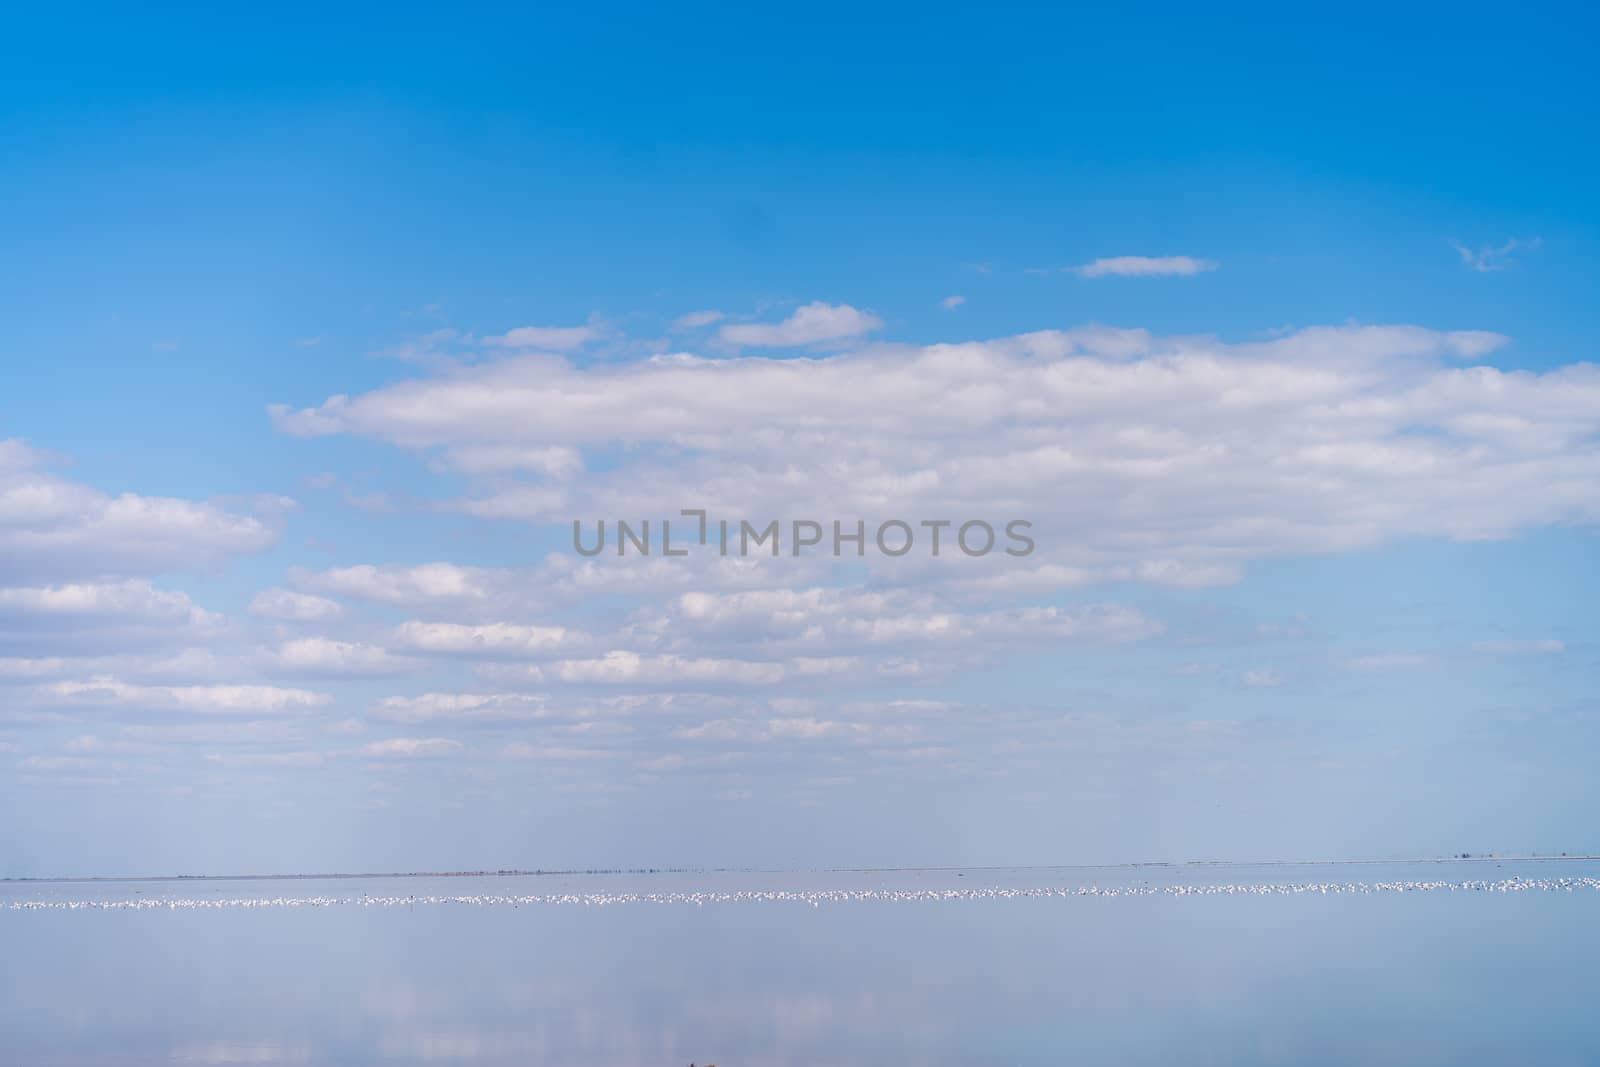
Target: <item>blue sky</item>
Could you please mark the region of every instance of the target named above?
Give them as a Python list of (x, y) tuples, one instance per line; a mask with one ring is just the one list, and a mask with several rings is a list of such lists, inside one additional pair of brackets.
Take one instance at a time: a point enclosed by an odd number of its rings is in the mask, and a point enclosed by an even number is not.
[[(787, 11), (277, 11), (258, 21), (203, 8), (135, 18), (103, 11), (17, 14), (0, 47), (0, 360), (0, 802), (0, 873), (698, 864), (1052, 862), (1593, 849), (1594, 670), (1597, 377), (1594, 16), (1580, 10), (1285, 13), (810, 8)], [(1031, 560), (722, 566), (707, 558), (637, 570), (570, 551), (571, 519), (654, 517), (717, 502), (726, 518), (1032, 518), (1040, 548)]]

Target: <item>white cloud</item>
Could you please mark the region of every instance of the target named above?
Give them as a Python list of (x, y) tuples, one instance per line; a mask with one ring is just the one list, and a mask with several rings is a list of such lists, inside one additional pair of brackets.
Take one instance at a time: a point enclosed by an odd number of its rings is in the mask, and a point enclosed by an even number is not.
[(985, 595), (1036, 594), (1108, 582), (1133, 582), (1179, 589), (1198, 589), (1234, 584), (1242, 578), (1242, 568), (1236, 563), (1206, 562), (1160, 557), (1140, 560), (1134, 563), (1121, 563), (1093, 566), (1046, 564), (1031, 567), (1020, 563), (1001, 572), (955, 582), (957, 588)]
[(788, 666), (795, 675), (805, 677), (824, 675), (836, 675), (856, 673), (863, 669), (865, 663), (860, 657), (850, 656), (798, 656), (788, 661)]
[(396, 644), (411, 651), (447, 655), (451, 654), (514, 657), (548, 654), (574, 643), (575, 636), (564, 627), (518, 625), (500, 622), (476, 625), (407, 621), (395, 629)]
[(360, 720), (351, 718), (341, 720), (326, 722), (321, 726), (321, 731), (325, 734), (335, 736), (350, 736), (364, 732), (366, 724)]
[(413, 566), (393, 565), (361, 565), (316, 572), (297, 568), (290, 572), (291, 582), (303, 588), (361, 600), (405, 606), (414, 606), (440, 603), (480, 601), (487, 599), (500, 577), (499, 572), (441, 562)]
[(515, 742), (503, 746), (498, 753), (501, 758), (516, 760), (553, 760), (558, 761), (579, 760), (608, 757), (614, 754), (604, 749), (582, 748), (578, 747), (537, 745), (524, 742)]
[(114, 496), (60, 478), (40, 469), (46, 457), (18, 440), (0, 441), (0, 580), (24, 574), (32, 580), (150, 573), (209, 564), (232, 555), (262, 551), (276, 542), (276, 530), (258, 518), (234, 514), (208, 503), (127, 493)]
[(389, 759), (410, 759), (446, 756), (461, 750), (463, 746), (458, 741), (442, 738), (394, 738), (362, 745), (358, 750), (359, 755), (370, 758)]
[(576, 449), (564, 446), (528, 447), (513, 445), (476, 445), (451, 449), (448, 458), (449, 465), (459, 471), (469, 474), (488, 474), (518, 471), (526, 471), (560, 479), (569, 478), (583, 471), (582, 454)]
[(14, 439), (0, 439), (0, 474), (6, 474), (44, 466), (49, 461), (46, 454), (29, 446), (25, 441)]
[[(717, 594), (698, 591), (681, 595), (665, 613), (644, 612), (637, 628), (694, 648), (705, 648), (708, 641), (730, 644), (753, 642), (789, 653), (855, 652), (865, 648), (935, 646), (971, 657), (992, 650), (1073, 640), (1131, 640), (1155, 635), (1161, 627), (1133, 609), (1110, 603), (1069, 608), (1037, 606), (977, 613), (954, 612), (930, 595), (901, 590), (871, 591), (855, 588), (821, 587), (806, 589), (777, 589)], [(844, 660), (836, 657), (808, 662), (848, 669)]]
[(570, 513), (571, 498), (566, 492), (557, 489), (520, 487), (503, 489), (488, 498), (470, 499), (457, 502), (455, 509), (478, 518), (510, 520), (546, 520), (553, 516)]
[[(686, 559), (636, 556), (584, 559), (569, 551), (556, 550), (534, 565), (514, 568), (477, 568), (438, 562), (421, 565), (362, 565), (317, 572), (296, 568), (288, 574), (294, 586), (357, 601), (424, 611), (433, 618), (471, 627), (481, 626), (486, 618), (495, 620), (488, 625), (519, 625), (532, 613), (544, 619), (569, 606), (608, 597), (650, 597), (694, 588), (714, 590), (766, 587), (820, 576), (821, 566), (797, 559), (780, 574), (756, 560), (708, 556)], [(674, 543), (694, 527), (691, 520), (685, 528), (674, 524)], [(568, 640), (580, 640), (582, 635), (569, 629)], [(563, 533), (570, 538), (570, 524)]]
[(117, 582), (75, 583), (44, 587), (0, 588), (0, 618), (23, 616), (36, 624), (49, 619), (76, 620), (90, 619), (133, 620), (189, 625), (203, 625), (218, 622), (220, 617), (199, 608), (182, 592), (158, 590), (148, 581), (134, 579)]
[(921, 735), (920, 725), (913, 723), (877, 723), (824, 719), (811, 716), (790, 716), (764, 719), (732, 718), (714, 720), (676, 730), (673, 735), (678, 740), (713, 742), (765, 743), (789, 741), (811, 742), (833, 740), (846, 740), (854, 742), (908, 742)]
[(1354, 671), (1365, 672), (1417, 668), (1429, 666), (1434, 662), (1434, 658), (1427, 653), (1398, 651), (1371, 654), (1349, 658), (1346, 662), (1346, 667)]
[(223, 630), (223, 617), (198, 606), (183, 592), (159, 589), (141, 578), (118, 581), (69, 583), (55, 586), (0, 588), (0, 645), (11, 651), (38, 650), (54, 654), (102, 652), (208, 639)]
[(0, 657), (0, 679), (34, 679), (52, 676), (70, 671), (78, 660), (61, 657)]
[(363, 643), (341, 641), (323, 637), (310, 637), (285, 641), (275, 649), (262, 651), (260, 659), (264, 666), (281, 673), (321, 677), (353, 677), (390, 675), (409, 671), (418, 667), (418, 661), (393, 655), (381, 647)]
[(715, 324), (726, 318), (725, 313), (715, 310), (702, 310), (684, 314), (675, 319), (672, 324), (673, 328), (680, 331), (698, 329)]
[[(102, 631), (83, 629), (39, 630), (30, 636), (44, 648), (71, 653), (67, 655), (28, 657), (0, 657), (0, 679), (40, 679), (106, 675), (147, 680), (176, 680), (188, 682), (228, 678), (245, 666), (241, 657), (218, 653), (203, 647), (162, 648), (163, 638), (185, 639), (192, 635), (181, 628), (153, 624), (146, 629), (125, 629)], [(107, 653), (103, 651), (108, 632), (114, 632), (123, 649)], [(7, 644), (17, 648), (25, 642), (15, 633), (0, 635)]]
[(564, 351), (578, 347), (603, 336), (603, 330), (592, 321), (589, 325), (570, 327), (548, 327), (526, 326), (513, 329), (502, 335), (488, 339), (489, 344), (504, 347)]
[[(1126, 580), (1194, 587), (1236, 580), (1250, 560), (1273, 555), (1351, 551), (1407, 537), (1493, 538), (1548, 524), (1600, 520), (1600, 368), (1581, 364), (1533, 374), (1458, 363), (1481, 358), (1505, 339), (1481, 332), (1350, 326), (1309, 328), (1266, 341), (1229, 344), (1206, 338), (1157, 338), (1143, 331), (1097, 328), (919, 348), (882, 347), (831, 358), (642, 362), (591, 367), (513, 359), (398, 384), (277, 418), (293, 433), (357, 433), (417, 449), (499, 446), (627, 449), (577, 482), (556, 489), (495, 482), (471, 510), (559, 523), (581, 516), (673, 516), (690, 504), (732, 517), (1024, 516), (1034, 520), (1039, 552), (1006, 568), (945, 567), (952, 579), (1001, 583), (1036, 567), (1060, 582)], [(390, 567), (344, 576), (386, 602), (424, 599)], [(581, 562), (598, 581), (641, 574), (598, 560)], [(505, 577), (490, 573), (460, 584), (460, 599)], [(340, 582), (295, 581), (311, 591), (345, 595)], [(676, 561), (650, 560), (667, 577), (690, 573)]]
[(328, 704), (332, 699), (328, 695), (300, 689), (260, 685), (216, 685), (156, 686), (128, 683), (112, 677), (97, 677), (84, 681), (62, 681), (38, 686), (34, 692), (40, 702), (71, 706), (94, 706), (231, 715), (272, 714), (303, 712)]
[(1084, 278), (1094, 278), (1108, 276), (1139, 277), (1162, 276), (1190, 276), (1214, 270), (1220, 265), (1214, 261), (1186, 256), (1147, 257), (1143, 256), (1117, 256), (1097, 259), (1089, 263), (1071, 268), (1072, 272)]
[(1514, 253), (1521, 251), (1532, 251), (1538, 248), (1542, 242), (1539, 237), (1528, 240), (1512, 238), (1499, 246), (1483, 246), (1475, 250), (1458, 244), (1454, 247), (1467, 268), (1479, 272), (1497, 272), (1517, 262)]
[(944, 298), (940, 301), (940, 306), (946, 310), (954, 310), (962, 305), (966, 302), (966, 297), (959, 295), (952, 295)]
[(372, 717), (386, 721), (409, 724), (418, 724), (437, 721), (468, 723), (510, 723), (531, 721), (549, 717), (552, 713), (548, 698), (542, 694), (516, 694), (512, 693), (468, 694), (431, 692), (415, 696), (396, 696), (383, 698), (373, 709)]
[(613, 596), (651, 597), (693, 589), (714, 591), (785, 586), (791, 583), (820, 580), (822, 566), (806, 560), (790, 560), (780, 571), (765, 565), (763, 560), (699, 555), (683, 558), (641, 557), (581, 559), (569, 552), (550, 555), (531, 575), (531, 587), (552, 602), (581, 603), (596, 597)]
[(1252, 669), (1244, 672), (1241, 677), (1242, 685), (1253, 688), (1271, 688), (1281, 686), (1285, 681), (1284, 675), (1276, 671), (1265, 669)]
[(251, 614), (259, 617), (290, 621), (315, 621), (335, 618), (342, 614), (343, 608), (338, 602), (322, 597), (273, 587), (263, 591), (253, 598), (248, 609)]
[(724, 341), (735, 345), (771, 347), (798, 347), (850, 339), (861, 336), (884, 325), (880, 319), (848, 305), (829, 305), (820, 301), (804, 305), (779, 324), (728, 324), (721, 327), (718, 336)]
[(783, 680), (787, 673), (782, 663), (670, 655), (645, 655), (618, 649), (598, 658), (562, 660), (550, 665), (549, 674), (562, 682), (609, 684), (634, 683), (667, 684), (685, 683), (700, 684), (773, 684)]

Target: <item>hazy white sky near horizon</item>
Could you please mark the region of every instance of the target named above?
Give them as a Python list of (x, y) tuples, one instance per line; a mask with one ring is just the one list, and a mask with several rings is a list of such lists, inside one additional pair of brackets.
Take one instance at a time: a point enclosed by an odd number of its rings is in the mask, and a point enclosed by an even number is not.
[[(1332, 31), (1283, 72), (1236, 34), (1057, 15), (1002, 58), (972, 41), (868, 18), (855, 38), (761, 43), (778, 24), (692, 34), (643, 22), (537, 69), (477, 33), (398, 20), (352, 50), (337, 19), (314, 41), (222, 21), (128, 27), (65, 52), (62, 26), (34, 26), (43, 47), (10, 58), (0, 128), (5, 337), (0, 405), (0, 804), (0, 875), (667, 865), (959, 864), (1390, 856), (1469, 851), (1594, 850), (1600, 422), (1596, 333), (1593, 165), (1594, 78), (1568, 37), (1531, 18), (1514, 30), (1543, 49), (1508, 89), (1465, 84), (1404, 43)], [(1032, 555), (764, 559), (579, 557), (571, 521), (672, 518), (687, 507), (732, 520), (1030, 520)], [(1051, 39), (1093, 42), (1065, 81), (1036, 73)], [(504, 39), (584, 39), (595, 27), (525, 17)], [(1457, 45), (1503, 49), (1505, 28), (1460, 19)], [(1324, 80), (1355, 53), (1370, 76), (1334, 93)]]

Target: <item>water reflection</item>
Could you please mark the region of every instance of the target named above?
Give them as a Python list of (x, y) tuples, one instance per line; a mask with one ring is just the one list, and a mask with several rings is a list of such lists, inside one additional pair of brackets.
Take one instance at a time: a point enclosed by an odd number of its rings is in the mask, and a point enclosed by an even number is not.
[[(277, 897), (621, 895), (844, 890), (856, 896), (830, 903), (762, 902), (476, 907), (459, 905), (48, 911), (0, 909), (0, 1028), (8, 1064), (165, 1064), (186, 1063), (764, 1064), (1344, 1063), (1592, 1062), (1600, 1049), (1600, 1030), (1587, 996), (1600, 976), (1600, 890), (1180, 895), (1175, 886), (1490, 882), (1596, 878), (1595, 865), (1372, 869), (1130, 869), (1077, 876), (1080, 885), (1158, 890), (1129, 896), (937, 896), (953, 888), (1061, 888), (1074, 880), (1060, 872), (947, 872), (751, 875), (363, 884), (209, 883), (141, 884), (138, 898), (235, 900)], [(134, 899), (129, 884), (6, 887), (0, 902)]]

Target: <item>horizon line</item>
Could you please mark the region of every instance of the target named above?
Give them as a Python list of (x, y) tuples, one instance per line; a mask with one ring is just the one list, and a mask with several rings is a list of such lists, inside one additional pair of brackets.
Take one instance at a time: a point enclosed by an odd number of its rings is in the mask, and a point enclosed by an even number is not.
[(953, 871), (1050, 870), (1082, 870), (1201, 866), (1232, 867), (1277, 866), (1317, 866), (1506, 861), (1565, 861), (1600, 860), (1600, 854), (1576, 853), (1538, 854), (1505, 854), (1488, 853), (1400, 858), (1239, 860), (1130, 861), (1105, 863), (875, 866), (751, 867), (730, 866), (571, 868), (560, 869), (514, 868), (442, 871), (124, 875), (53, 876), (0, 876), (0, 884), (74, 884), (112, 882), (147, 882), (329, 880), (497, 877), (541, 877), (552, 876), (711, 873), (901, 873)]

